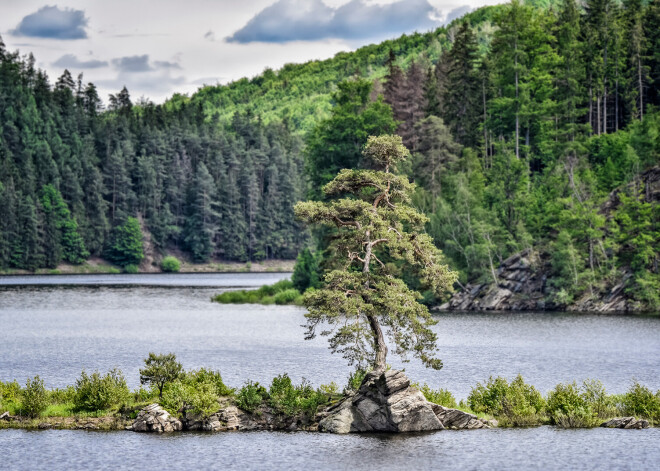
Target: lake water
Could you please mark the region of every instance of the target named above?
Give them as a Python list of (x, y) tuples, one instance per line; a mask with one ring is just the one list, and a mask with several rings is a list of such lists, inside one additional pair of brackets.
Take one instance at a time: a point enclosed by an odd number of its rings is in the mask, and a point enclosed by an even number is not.
[[(224, 305), (209, 302), (212, 295), (229, 288), (259, 286), (283, 278), (288, 274), (232, 274), (156, 275), (107, 275), (48, 277), (24, 277), (18, 286), (15, 277), (0, 277), (0, 380), (24, 381), (38, 373), (50, 388), (74, 384), (82, 369), (106, 371), (117, 366), (123, 371), (131, 388), (139, 384), (138, 368), (149, 352), (175, 352), (185, 368), (209, 367), (220, 370), (227, 385), (238, 386), (249, 379), (268, 384), (275, 375), (286, 372), (297, 382), (305, 378), (317, 385), (334, 381), (343, 387), (350, 369), (340, 357), (329, 354), (325, 339), (303, 340), (304, 309), (288, 306)], [(305, 433), (268, 433), (188, 434), (158, 438), (125, 432), (99, 433), (64, 431), (0, 431), (1, 469), (14, 465), (18, 468), (118, 468), (188, 465), (196, 468), (227, 467), (238, 469), (283, 468), (337, 469), (410, 468), (512, 469), (521, 467), (543, 469), (628, 469), (648, 466), (659, 461), (660, 429), (640, 431), (596, 430), (566, 431), (545, 427), (531, 429), (446, 432), (407, 436), (354, 436), (342, 437)], [(414, 360), (404, 365), (392, 356), (389, 360), (394, 367), (404, 367), (412, 380), (451, 390), (458, 399), (467, 397), (472, 386), (494, 374), (511, 378), (520, 373), (544, 393), (560, 382), (599, 378), (610, 393), (624, 393), (634, 378), (653, 389), (660, 389), (660, 317), (537, 313), (437, 314), (440, 355), (445, 365), (441, 371), (430, 371)]]

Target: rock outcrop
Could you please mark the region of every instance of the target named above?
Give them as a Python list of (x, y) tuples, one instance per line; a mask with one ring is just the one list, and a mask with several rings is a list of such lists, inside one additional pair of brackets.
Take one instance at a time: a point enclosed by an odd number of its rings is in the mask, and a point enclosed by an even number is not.
[(407, 432), (441, 430), (447, 428), (486, 428), (490, 425), (473, 415), (447, 408), (428, 402), (420, 391), (410, 385), (410, 381), (402, 371), (390, 370), (383, 372), (372, 372), (368, 374), (357, 392), (347, 397), (320, 415), (321, 419), (318, 427), (320, 431), (342, 434), (356, 432)]
[(140, 411), (135, 421), (128, 429), (137, 432), (151, 432), (158, 433), (178, 431), (183, 430), (183, 425), (181, 421), (171, 415), (158, 404), (151, 404)]
[(642, 419), (637, 419), (634, 417), (622, 417), (610, 419), (599, 426), (609, 428), (634, 429), (644, 429), (649, 427), (649, 421)]
[[(592, 294), (591, 291), (569, 304), (558, 304), (551, 281), (553, 275), (550, 248), (540, 244), (531, 249), (527, 249), (513, 255), (501, 262), (495, 273), (485, 280), (468, 283), (447, 302), (436, 309), (443, 310), (470, 311), (509, 310), (525, 311), (530, 310), (551, 310), (613, 312), (626, 312), (644, 310), (645, 306), (632, 300), (626, 292), (632, 281), (633, 275), (630, 267), (620, 267), (617, 271), (616, 275), (604, 281), (602, 288)], [(656, 204), (660, 203), (660, 166), (656, 166), (644, 172), (636, 182), (614, 190), (600, 208), (600, 213), (609, 220), (621, 203), (621, 192), (630, 190), (633, 185), (640, 185), (645, 202)]]
[(496, 272), (497, 284), (493, 280), (487, 283), (467, 284), (463, 290), (457, 293), (446, 303), (439, 307), (440, 310), (457, 310), (461, 311), (476, 310), (542, 310), (555, 307), (546, 303), (546, 263), (531, 248), (513, 255), (502, 262)]

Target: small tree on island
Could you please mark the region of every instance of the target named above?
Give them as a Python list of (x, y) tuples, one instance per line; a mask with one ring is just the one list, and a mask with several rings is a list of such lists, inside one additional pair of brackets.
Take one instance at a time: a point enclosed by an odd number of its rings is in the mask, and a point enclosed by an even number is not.
[(427, 218), (412, 207), (410, 197), (414, 187), (407, 178), (393, 174), (396, 165), (411, 155), (397, 135), (369, 136), (363, 155), (373, 170), (343, 170), (323, 188), (325, 195), (332, 197), (344, 194), (353, 196), (326, 202), (301, 202), (294, 207), (297, 217), (311, 224), (331, 224), (338, 228), (328, 247), (343, 263), (341, 269), (330, 270), (325, 276), (323, 288), (309, 291), (304, 295), (304, 303), (308, 310), (306, 339), (314, 338), (318, 327), (324, 323), (332, 327), (319, 333), (329, 337), (331, 352), (341, 353), (351, 364), (370, 365), (377, 371), (385, 370), (387, 349), (383, 327), (397, 354), (407, 361), (407, 353), (417, 357), (428, 367), (440, 369), (443, 363), (436, 357), (436, 334), (429, 328), (435, 323), (426, 307), (418, 302), (422, 295), (410, 289), (400, 277), (400, 263), (414, 271), (423, 286), (439, 295), (451, 292), (458, 275), (442, 263), (442, 254), (423, 231)]
[(169, 382), (173, 382), (181, 376), (182, 372), (182, 365), (176, 361), (176, 355), (173, 353), (157, 355), (153, 353), (149, 353), (149, 357), (144, 360), (145, 364), (145, 368), (139, 370), (141, 384), (149, 384), (158, 388), (159, 392), (159, 397), (162, 398), (163, 389), (165, 384)]

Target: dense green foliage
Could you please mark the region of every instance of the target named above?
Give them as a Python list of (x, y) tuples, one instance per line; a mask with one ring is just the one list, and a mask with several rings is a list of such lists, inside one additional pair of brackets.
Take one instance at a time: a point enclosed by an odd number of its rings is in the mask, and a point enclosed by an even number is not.
[(213, 301), (225, 304), (243, 304), (247, 303), (264, 304), (276, 304), (280, 305), (287, 304), (301, 304), (302, 300), (302, 295), (294, 286), (292, 282), (288, 280), (282, 280), (272, 285), (265, 285), (255, 290), (237, 290), (227, 291), (213, 297)]
[(45, 73), (35, 68), (35, 59), (7, 51), (0, 39), (0, 229), (0, 268), (36, 269), (42, 267), (54, 268), (62, 261), (78, 265), (90, 256), (103, 256), (123, 266), (140, 263), (146, 245), (162, 253), (172, 246), (183, 250), (195, 261), (207, 261), (212, 257), (243, 261), (276, 258), (294, 259), (307, 237), (293, 219), (292, 204), (304, 194), (301, 141), (280, 124), (263, 125), (262, 120), (250, 113), (232, 114), (231, 122), (206, 121), (201, 105), (157, 106), (145, 101), (134, 106), (126, 89), (112, 97), (105, 113), (93, 84), (75, 80), (67, 70), (52, 87)]
[(309, 288), (318, 288), (320, 285), (319, 270), (320, 272), (319, 261), (319, 255), (313, 252), (308, 248), (304, 248), (298, 256), (291, 279), (293, 285), (299, 292), (304, 292)]
[(445, 389), (440, 388), (436, 390), (434, 390), (426, 384), (425, 384), (419, 388), (420, 390), (428, 401), (445, 407), (452, 408), (457, 408), (458, 406), (455, 398), (451, 392)]
[[(144, 389), (128, 392), (120, 372), (114, 371), (103, 377), (97, 373), (89, 376), (83, 374), (76, 387), (70, 386), (63, 389), (46, 390), (42, 381), (37, 377), (27, 382), (23, 389), (16, 381), (4, 383), (0, 381), (0, 411), (31, 417), (104, 416), (128, 415), (134, 418), (137, 411), (149, 404), (157, 402), (174, 415), (180, 417), (185, 413), (206, 417), (233, 403), (245, 411), (258, 414), (267, 411), (291, 418), (312, 420), (320, 406), (331, 404), (341, 398), (336, 384), (323, 385), (314, 390), (304, 379), (300, 385), (294, 385), (287, 373), (274, 378), (269, 388), (249, 380), (236, 391), (225, 385), (219, 372), (202, 368), (182, 373), (176, 380), (165, 385), (162, 398), (158, 397), (158, 388)], [(587, 380), (580, 387), (575, 383), (559, 384), (544, 397), (519, 376), (510, 382), (503, 378), (491, 378), (484, 384), (478, 383), (466, 400), (457, 404), (452, 393), (444, 389), (434, 390), (426, 384), (419, 388), (428, 401), (450, 408), (458, 408), (485, 418), (496, 418), (501, 426), (528, 426), (550, 424), (565, 428), (594, 427), (613, 417), (632, 416), (648, 420), (656, 427), (660, 422), (660, 390), (654, 393), (648, 388), (634, 381), (625, 394), (609, 395), (599, 381)], [(365, 371), (357, 371), (350, 375), (345, 391), (356, 391), (365, 376)], [(0, 421), (0, 429), (11, 422)]]
[(181, 264), (179, 260), (175, 257), (170, 255), (165, 257), (161, 260), (161, 268), (163, 272), (172, 273), (176, 273), (180, 271)]
[(25, 388), (22, 392), (22, 411), (29, 417), (37, 417), (45, 411), (48, 405), (47, 391), (46, 391), (43, 380), (38, 376), (27, 379)]
[(133, 265), (138, 265), (144, 257), (143, 248), (142, 234), (138, 220), (133, 217), (128, 217), (124, 223), (114, 227), (109, 236), (108, 245), (105, 254), (105, 258), (121, 266), (126, 267)]
[[(646, 71), (657, 69), (658, 36), (652, 29), (658, 21), (657, 1), (649, 3), (590, 0), (582, 8), (573, 0), (562, 0), (549, 10), (517, 1), (470, 15), (449, 28), (453, 39), (445, 44), (436, 60), (414, 59), (393, 49), (381, 89), (398, 123), (397, 131), (414, 154), (411, 164), (400, 169), (419, 185), (413, 200), (416, 207), (428, 216), (427, 231), (460, 274), (460, 281), (501, 283), (497, 273), (499, 263), (515, 252), (534, 246), (548, 282), (543, 288), (547, 307), (565, 307), (579, 300), (597, 299), (621, 283), (636, 308), (660, 307), (659, 236), (660, 207), (652, 187), (660, 159), (658, 84)], [(341, 106), (337, 102), (330, 118), (320, 122), (308, 136), (308, 172), (313, 182), (325, 171), (325, 151), (317, 151), (317, 141), (333, 137), (328, 124)], [(352, 168), (368, 168), (366, 163), (353, 158)], [(319, 237), (321, 249), (328, 247), (327, 233)], [(406, 284), (417, 289), (415, 277), (406, 276)], [(494, 27), (484, 36), (486, 22)]]
[(223, 381), (220, 372), (203, 368), (178, 374), (176, 379), (166, 383), (162, 396), (159, 401), (162, 406), (171, 413), (177, 415), (184, 411), (188, 411), (201, 416), (207, 417), (218, 410), (218, 401), (220, 397), (230, 396), (234, 393), (233, 389), (226, 386)]
[(75, 408), (82, 411), (94, 411), (105, 410), (118, 405), (127, 400), (130, 394), (123, 374), (118, 369), (114, 369), (102, 376), (98, 371), (88, 375), (84, 370), (81, 374), (80, 378), (76, 380), (75, 389), (75, 394), (73, 401)]
[(470, 409), (478, 413), (486, 413), (497, 417), (506, 419), (509, 424), (516, 426), (534, 425), (539, 422), (539, 418), (545, 409), (546, 403), (542, 395), (532, 386), (525, 383), (520, 375), (509, 384), (505, 378), (499, 377), (495, 378), (491, 377), (485, 385), (479, 383), (471, 392), (467, 400)]

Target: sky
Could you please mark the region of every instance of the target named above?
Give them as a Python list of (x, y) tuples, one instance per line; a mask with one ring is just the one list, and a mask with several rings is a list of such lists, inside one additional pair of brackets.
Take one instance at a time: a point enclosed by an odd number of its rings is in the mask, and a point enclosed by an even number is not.
[(46, 70), (53, 84), (66, 68), (76, 77), (83, 72), (83, 81), (95, 83), (103, 100), (107, 103), (108, 95), (127, 87), (134, 102), (143, 97), (159, 104), (175, 93), (193, 94), (202, 85), (223, 84), (244, 77), (254, 77), (267, 67), (278, 69), (287, 63), (299, 63), (314, 59), (326, 59), (341, 51), (352, 51), (362, 46), (416, 31), (429, 31), (479, 6), (499, 3), (503, 0), (168, 0), (0, 0), (0, 34), (8, 50), (34, 54), (39, 68)]

